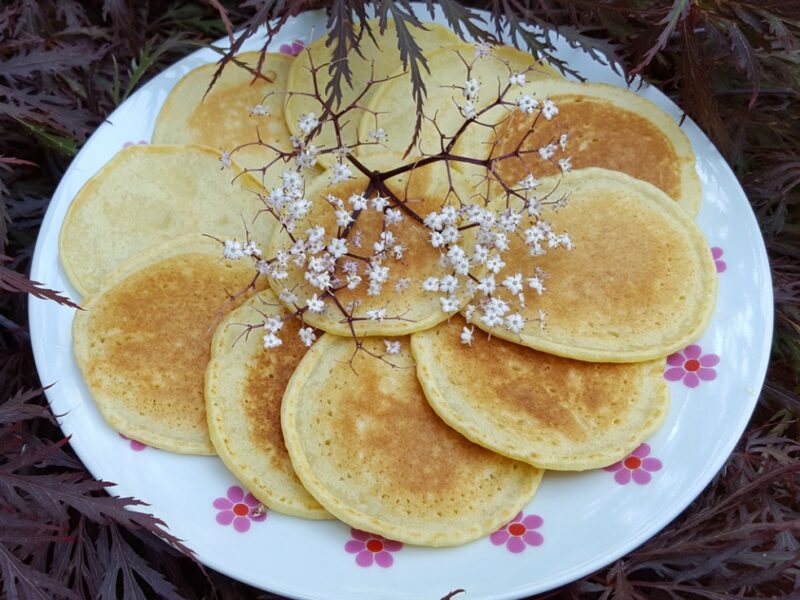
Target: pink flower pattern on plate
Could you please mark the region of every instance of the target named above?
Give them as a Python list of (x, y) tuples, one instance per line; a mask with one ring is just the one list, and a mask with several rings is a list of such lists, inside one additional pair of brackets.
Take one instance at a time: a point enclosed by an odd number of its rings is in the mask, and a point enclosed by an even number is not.
[(722, 273), (727, 269), (727, 265), (725, 261), (721, 259), (724, 252), (722, 248), (718, 247), (712, 247), (711, 250), (712, 256), (714, 260), (717, 273)]
[(681, 352), (674, 353), (667, 358), (667, 364), (670, 368), (665, 369), (664, 377), (669, 381), (682, 381), (688, 388), (695, 388), (703, 381), (711, 381), (715, 379), (717, 374), (714, 368), (720, 361), (719, 356), (711, 353), (703, 355), (700, 345), (690, 345)]
[(507, 550), (513, 553), (520, 553), (524, 551), (527, 546), (539, 546), (545, 541), (540, 532), (534, 530), (542, 526), (544, 520), (539, 515), (531, 514), (526, 516), (523, 512), (519, 512), (513, 520), (495, 532), (490, 537), (490, 541), (495, 545), (499, 546), (505, 544)]
[(219, 511), (216, 516), (216, 521), (221, 525), (226, 526), (232, 524), (234, 529), (242, 534), (250, 529), (251, 521), (258, 522), (264, 521), (267, 517), (266, 508), (251, 494), (246, 492), (239, 486), (234, 485), (229, 488), (225, 497), (219, 497), (213, 501), (213, 506)]
[(293, 56), (297, 56), (304, 48), (304, 44), (301, 40), (296, 40), (289, 44), (282, 44), (279, 49), (279, 53), (287, 54)]
[(132, 439), (128, 437), (123, 434), (119, 433), (119, 436), (123, 439), (129, 441), (130, 447), (133, 451), (138, 452), (142, 451), (147, 448), (147, 445), (137, 440)]
[(355, 563), (362, 567), (369, 567), (375, 564), (381, 567), (386, 568), (391, 567), (394, 561), (391, 553), (397, 552), (403, 548), (403, 544), (394, 540), (390, 540), (376, 534), (371, 534), (351, 527), (351, 533), (352, 539), (345, 544), (345, 551), (351, 554), (356, 554), (355, 559)]
[(627, 485), (631, 479), (636, 483), (642, 485), (648, 484), (651, 480), (651, 473), (662, 469), (662, 464), (660, 460), (649, 456), (651, 449), (648, 444), (643, 443), (637, 448), (622, 460), (603, 469), (606, 471), (615, 473), (614, 478), (617, 483), (621, 485)]

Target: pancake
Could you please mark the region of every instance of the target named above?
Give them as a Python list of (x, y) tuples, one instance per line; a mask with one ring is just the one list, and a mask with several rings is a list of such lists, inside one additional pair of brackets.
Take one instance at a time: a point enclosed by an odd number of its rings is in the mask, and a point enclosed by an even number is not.
[(461, 343), (460, 334), (466, 322), (459, 316), (437, 327), (411, 335), (411, 346), (417, 366), (417, 373), (429, 403), (445, 422), (474, 442), (501, 454), (543, 469), (566, 470), (583, 470), (603, 467), (622, 459), (653, 433), (665, 418), (669, 405), (668, 386), (663, 377), (664, 360), (626, 364), (592, 363), (561, 358), (483, 334), (475, 334), (469, 346)]
[(83, 303), (85, 310), (76, 312), (73, 324), (73, 341), (76, 360), (92, 397), (109, 425), (120, 433), (154, 447), (186, 454), (214, 454), (207, 427), (204, 394), (204, 372), (210, 357), (210, 345), (214, 328), (226, 310), (235, 307), (236, 303), (228, 300), (228, 293), (244, 289), (251, 282), (255, 270), (249, 262), (221, 261), (221, 244), (196, 234), (176, 240), (134, 256), (110, 275), (102, 289)]
[[(334, 274), (341, 282), (346, 282), (345, 263), (352, 261), (359, 265), (358, 276), (364, 279), (356, 289), (343, 288), (336, 293), (338, 303), (305, 280), (306, 268), (289, 260), (286, 279), (270, 279), (271, 288), (278, 294), (287, 289), (299, 297), (298, 307), (308, 306), (308, 299), (318, 295), (326, 303), (323, 313), (305, 312), (304, 319), (309, 325), (337, 335), (402, 335), (428, 328), (454, 314), (442, 311), (441, 294), (423, 291), (423, 282), (429, 277), (441, 278), (453, 272), (452, 268), (439, 265), (441, 251), (430, 244), (430, 229), (405, 214), (402, 222), (389, 228), (405, 248), (402, 258), (388, 256), (382, 264), (390, 269), (381, 295), (370, 295), (366, 263), (347, 257), (340, 258)], [(457, 202), (455, 195), (448, 196), (448, 175), (444, 164), (438, 163), (419, 168), (388, 180), (388, 188), (420, 216), (425, 217), (432, 211)], [(308, 215), (295, 228), (295, 239), (307, 239), (305, 233), (313, 226), (323, 226), (328, 233), (325, 239), (326, 246), (334, 235), (338, 235), (335, 211), (324, 199), (330, 194), (342, 200), (348, 211), (353, 207), (347, 201), (352, 195), (365, 193), (370, 181), (359, 173), (347, 181), (332, 184), (330, 173), (325, 173), (309, 183), (305, 190), (305, 196), (312, 204)], [(363, 257), (372, 256), (374, 245), (382, 231), (383, 216), (370, 205), (360, 215), (348, 237), (349, 251)], [(366, 161), (369, 168), (385, 172), (403, 164), (397, 155), (376, 155)], [(279, 231), (273, 236), (266, 256), (275, 256), (279, 250), (291, 248), (293, 242), (285, 231)], [(452, 295), (458, 307), (465, 305), (473, 293), (467, 290), (466, 277), (461, 276), (458, 287)], [(450, 175), (455, 190), (464, 198), (468, 197), (467, 184), (460, 174), (454, 171)], [(357, 303), (352, 312), (352, 329), (339, 306), (347, 308)], [(474, 229), (463, 232), (464, 245), (474, 238)], [(369, 319), (370, 311), (385, 311), (381, 319)], [(287, 302), (287, 306), (295, 310), (294, 302)], [(354, 241), (361, 237), (361, 247)]]
[(262, 343), (263, 329), (255, 330), (246, 335), (244, 325), (262, 322), (266, 316), (282, 316), (286, 314), (273, 294), (268, 289), (228, 314), (218, 327), (211, 344), (211, 359), (206, 370), (205, 395), (210, 436), (215, 449), (226, 466), (256, 498), (270, 509), (290, 515), (314, 519), (332, 518), (302, 486), (294, 471), (285, 446), (280, 421), (280, 408), (286, 384), (306, 350), (297, 334), (301, 324), (296, 318), (286, 321), (281, 331), (283, 342), (279, 352), (266, 351)]
[[(195, 144), (207, 146), (218, 151), (232, 151), (243, 144), (251, 144), (261, 139), (263, 143), (287, 151), (291, 151), (290, 134), (283, 111), (288, 73), (293, 57), (282, 54), (267, 53), (260, 71), (262, 77), (255, 78), (251, 71), (234, 63), (229, 63), (206, 96), (208, 86), (218, 65), (214, 63), (201, 66), (184, 75), (170, 92), (159, 113), (153, 135), (153, 144)], [(233, 157), (240, 166), (249, 169), (262, 169), (278, 155), (263, 145), (249, 145), (233, 153)], [(258, 69), (259, 52), (249, 52), (237, 55), (235, 59), (254, 70)], [(266, 174), (263, 183), (266, 187), (272, 187), (275, 176), (285, 169), (284, 161), (278, 161)]]
[(185, 234), (204, 233), (223, 239), (244, 240), (248, 228), (253, 240), (263, 249), (274, 225), (271, 219), (261, 218), (252, 222), (263, 205), (255, 192), (261, 189), (256, 181), (246, 174), (231, 183), (239, 169), (234, 163), (231, 169), (222, 170), (218, 152), (198, 146), (157, 146), (137, 145), (123, 149), (80, 189), (68, 210), (59, 237), (59, 251), (63, 267), (76, 289), (84, 296), (99, 290), (104, 277), (126, 259), (143, 250)]
[[(539, 118), (533, 131), (521, 145), (521, 151), (534, 150), (522, 156), (497, 161), (496, 169), (507, 184), (514, 185), (531, 173), (537, 178), (561, 173), (557, 158), (570, 157), (573, 170), (596, 167), (619, 171), (654, 185), (671, 197), (693, 217), (698, 213), (702, 197), (702, 187), (695, 168), (696, 158), (689, 139), (674, 118), (652, 102), (627, 89), (604, 84), (552, 80), (536, 82), (517, 89), (509, 98), (514, 103), (526, 93), (542, 102), (550, 97), (558, 108), (558, 115), (551, 120)], [(495, 132), (488, 128), (472, 129), (458, 148), (482, 148), (494, 158), (505, 156), (516, 150), (534, 122), (539, 111), (529, 115), (518, 109), (509, 113), (503, 110), (494, 112), (494, 121), (499, 123)], [(566, 149), (549, 162), (540, 158), (538, 148), (558, 142), (563, 132), (568, 134)]]
[[(543, 194), (555, 189), (558, 196), (568, 195), (569, 204), (556, 212), (547, 206), (542, 213), (556, 232), (566, 231), (575, 243), (571, 252), (560, 248), (532, 258), (521, 238), (512, 235), (510, 248), (503, 256), (507, 266), (496, 276), (498, 282), (520, 271), (525, 279), (531, 276), (536, 265), (545, 271), (545, 290), (541, 297), (529, 292), (527, 306), (518, 310), (529, 323), (518, 335), (502, 327), (487, 327), (476, 314), (473, 318), (475, 325), (499, 337), (536, 349), (568, 358), (596, 362), (639, 362), (664, 357), (697, 339), (708, 324), (715, 304), (717, 281), (714, 264), (705, 238), (690, 216), (665, 194), (650, 184), (617, 172), (600, 169), (583, 169), (559, 178), (545, 179), (539, 189)], [(496, 296), (507, 301), (515, 312), (519, 302), (499, 285)], [(536, 323), (541, 309), (547, 313), (546, 325), (543, 329)]]
[[(375, 80), (383, 79), (403, 69), (394, 22), (389, 18), (385, 32), (381, 33), (378, 21), (374, 19), (369, 21), (373, 38), (365, 32), (360, 42), (360, 53), (353, 51), (348, 54), (348, 65), (352, 75), (353, 87), (349, 86), (345, 80), (342, 84), (342, 100), (336, 111), (352, 104), (364, 92), (364, 87), (371, 77)], [(312, 94), (314, 87), (309, 58), (309, 54), (317, 70), (317, 85), (326, 100), (329, 94), (327, 87), (332, 78), (327, 67), (318, 68), (331, 62), (332, 48), (327, 46), (327, 36), (323, 36), (308, 46), (307, 51), (301, 52), (290, 67), (287, 90)], [(450, 30), (435, 23), (423, 23), (424, 29), (411, 28), (414, 39), (426, 57), (435, 49), (445, 44), (459, 43), (459, 39)], [(298, 120), (302, 114), (314, 113), (318, 119), (323, 115), (320, 101), (310, 96), (292, 96), (287, 98), (285, 109), (287, 125), (292, 132), (298, 134)], [(360, 108), (351, 112), (342, 127), (343, 142), (350, 145), (356, 142), (356, 128), (363, 112)], [(338, 144), (332, 125), (324, 125), (312, 143), (319, 147), (336, 148)], [(370, 101), (370, 97), (385, 83), (373, 85), (358, 101), (359, 106), (366, 106)], [(321, 165), (330, 166), (335, 162), (331, 154), (318, 157)]]
[[(540, 470), (489, 451), (467, 440), (441, 421), (426, 402), (415, 373), (407, 337), (399, 339), (402, 351), (396, 357), (398, 369), (360, 351), (348, 365), (354, 347), (351, 340), (324, 334), (304, 356), (289, 383), (282, 405), (282, 426), (290, 457), (301, 482), (332, 514), (353, 527), (407, 543), (430, 546), (459, 545), (486, 535), (511, 520), (533, 496), (543, 474)], [(378, 352), (384, 343), (372, 339), (365, 341), (371, 351)]]
[[(472, 102), (476, 110), (484, 108), (497, 98), (498, 90), (505, 86), (512, 72), (525, 73), (527, 81), (536, 81), (559, 76), (553, 68), (538, 61), (531, 55), (508, 46), (494, 46), (488, 56), (475, 60), (475, 46), (467, 44), (451, 44), (430, 53), (427, 57), (430, 73), (425, 75), (427, 94), (425, 102), (425, 115), (436, 120), (436, 126), (428, 120), (423, 121), (419, 140), (408, 156), (412, 157), (439, 153), (442, 149), (440, 133), (452, 137), (466, 120), (458, 108), (464, 106), (466, 100), (461, 89), (452, 89), (454, 85), (463, 88), (468, 77), (465, 62), (472, 64), (471, 77), (481, 83), (478, 99)], [(386, 133), (385, 147), (400, 154), (405, 152), (412, 140), (417, 118), (416, 105), (413, 100), (411, 82), (406, 76), (382, 84), (371, 97), (367, 108), (383, 114), (376, 119), (372, 113), (364, 112), (359, 125), (359, 136), (363, 141), (379, 125)], [(356, 154), (369, 154), (373, 148), (363, 147)], [(480, 152), (480, 148), (469, 153), (477, 156)], [(482, 128), (473, 124), (471, 128)]]

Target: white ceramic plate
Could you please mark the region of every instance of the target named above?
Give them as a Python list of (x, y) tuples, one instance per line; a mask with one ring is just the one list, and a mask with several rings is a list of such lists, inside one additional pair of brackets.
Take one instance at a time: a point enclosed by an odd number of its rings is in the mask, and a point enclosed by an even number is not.
[[(70, 331), (74, 311), (51, 302), (30, 300), (30, 330), (37, 365), (43, 384), (54, 384), (46, 394), (77, 454), (96, 477), (117, 483), (112, 493), (141, 498), (205, 564), (249, 584), (291, 597), (313, 599), (347, 598), (351, 600), (440, 598), (456, 588), (466, 589), (463, 600), (519, 598), (573, 581), (620, 557), (653, 536), (690, 503), (717, 473), (742, 433), (757, 400), (767, 367), (772, 331), (772, 287), (764, 245), (748, 201), (726, 162), (693, 122), (687, 119), (683, 126), (694, 146), (705, 195), (698, 221), (716, 254), (720, 293), (714, 318), (704, 336), (682, 354), (673, 356), (664, 374), (671, 382), (672, 407), (665, 425), (637, 453), (614, 471), (600, 470), (577, 474), (546, 473), (541, 489), (515, 525), (484, 539), (454, 549), (399, 548), (353, 531), (339, 522), (312, 522), (271, 512), (255, 519), (238, 483), (217, 458), (181, 456), (160, 451), (123, 439), (106, 425), (91, 400), (72, 356)], [(191, 68), (217, 59), (211, 50), (199, 50), (152, 79), (113, 113), (84, 146), (59, 184), (42, 225), (32, 265), (32, 278), (79, 299), (59, 265), (57, 238), (67, 207), (84, 182), (126, 144), (149, 140), (158, 110), (172, 86)], [(288, 23), (275, 40), (274, 51), (324, 31), (324, 16), (314, 12)], [(625, 86), (621, 77), (563, 43), (559, 53), (590, 80)], [(638, 91), (677, 118), (681, 111), (655, 88), (645, 86)], [(255, 50), (259, 43), (251, 39), (243, 50)]]

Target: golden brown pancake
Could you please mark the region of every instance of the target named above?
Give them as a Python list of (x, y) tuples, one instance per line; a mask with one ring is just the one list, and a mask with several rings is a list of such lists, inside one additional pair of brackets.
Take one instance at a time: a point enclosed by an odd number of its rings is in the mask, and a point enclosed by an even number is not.
[(471, 440), (496, 452), (544, 469), (581, 470), (603, 467), (620, 460), (651, 435), (662, 422), (669, 407), (668, 387), (663, 377), (664, 359), (642, 363), (618, 364), (575, 361), (540, 352), (481, 333), (475, 333), (470, 345), (461, 344), (460, 333), (467, 322), (460, 317), (411, 336), (411, 344), (420, 381), (431, 406), (444, 421)]
[[(590, 167), (597, 167), (619, 171), (654, 185), (671, 197), (693, 217), (699, 211), (702, 195), (701, 183), (695, 169), (696, 158), (688, 138), (675, 119), (650, 101), (629, 90), (605, 84), (552, 81), (537, 82), (518, 89), (509, 98), (514, 102), (524, 94), (530, 94), (542, 103), (547, 97), (554, 101), (560, 112), (550, 121), (517, 110), (497, 112), (495, 118), (499, 123), (495, 133), (489, 129), (471, 131), (463, 145), (483, 148), (494, 158), (507, 156), (518, 148), (523, 152), (533, 150), (519, 158), (514, 156), (498, 161), (496, 167), (501, 177), (510, 185), (514, 186), (531, 172), (537, 178), (561, 173), (557, 158), (569, 156), (574, 170)], [(557, 142), (563, 133), (569, 134), (566, 149), (553, 160), (545, 161), (540, 158), (538, 148)], [(533, 132), (520, 144), (536, 119)]]
[(105, 277), (121, 263), (135, 254), (163, 242), (191, 233), (204, 233), (223, 239), (245, 240), (247, 227), (253, 240), (263, 249), (273, 227), (273, 220), (265, 218), (254, 219), (263, 205), (255, 192), (262, 189), (248, 174), (233, 180), (240, 170), (234, 163), (231, 169), (222, 170), (218, 152), (198, 146), (156, 146), (138, 145), (123, 149), (83, 186), (68, 209), (59, 238), (60, 257), (65, 271), (78, 291), (84, 296), (98, 291)]
[[(430, 230), (410, 216), (404, 215), (403, 222), (390, 228), (406, 249), (400, 261), (390, 257), (383, 263), (390, 268), (389, 278), (380, 296), (369, 295), (365, 263), (360, 261), (363, 280), (357, 289), (341, 289), (337, 294), (339, 304), (344, 307), (359, 303), (353, 312), (353, 329), (357, 335), (402, 335), (427, 328), (447, 318), (439, 299), (441, 295), (423, 291), (422, 284), (427, 277), (443, 277), (453, 271), (439, 265), (440, 251), (429, 244)], [(405, 199), (409, 207), (422, 216), (456, 201), (455, 195), (448, 196), (448, 179), (444, 164), (438, 163), (416, 169), (388, 180), (389, 188), (400, 198)], [(335, 184), (330, 183), (330, 173), (324, 173), (307, 185), (305, 196), (313, 205), (307, 218), (295, 228), (299, 237), (313, 225), (322, 225), (329, 233), (329, 237), (337, 232), (335, 212), (323, 199), (331, 194), (343, 200), (349, 210), (348, 197), (365, 192), (369, 182), (363, 175), (357, 174), (350, 180)], [(363, 257), (373, 255), (373, 246), (382, 231), (383, 216), (370, 206), (359, 217), (349, 236), (349, 251)], [(351, 336), (353, 332), (342, 312), (330, 297), (325, 297), (326, 309), (323, 314), (305, 313), (304, 319), (312, 326), (337, 335)], [(304, 270), (289, 262), (288, 279), (269, 280), (273, 290), (279, 295), (283, 289), (291, 290), (302, 299), (298, 305), (304, 308), (306, 299), (323, 293), (304, 281)], [(365, 161), (371, 169), (384, 172), (403, 164), (398, 155), (376, 155)], [(280, 248), (288, 249), (292, 244), (285, 231), (278, 231), (272, 239), (266, 255), (273, 257)], [(468, 199), (467, 185), (462, 176), (453, 170), (450, 177), (460, 197)], [(463, 279), (455, 295), (462, 306), (471, 298)], [(367, 317), (370, 310), (385, 310), (385, 320), (372, 320)], [(347, 259), (343, 257), (338, 264), (337, 277), (344, 281), (346, 276), (341, 267)], [(472, 239), (474, 229), (464, 232), (464, 239)], [(360, 248), (353, 242), (361, 236)], [(405, 279), (405, 286), (396, 286)]]
[[(336, 111), (349, 106), (357, 99), (360, 106), (367, 106), (372, 95), (384, 84), (374, 85), (361, 96), (371, 76), (375, 81), (388, 77), (402, 69), (394, 20), (388, 19), (386, 31), (381, 34), (378, 20), (369, 21), (374, 40), (365, 32), (360, 44), (361, 53), (351, 52), (348, 56), (348, 63), (352, 76), (353, 87), (342, 81), (342, 100)], [(330, 92), (326, 88), (331, 80), (331, 76), (326, 65), (331, 61), (332, 49), (326, 45), (328, 36), (322, 36), (297, 56), (289, 71), (287, 88), (291, 91), (309, 93), (314, 90), (309, 53), (317, 70), (317, 83), (325, 100)], [(450, 30), (435, 23), (423, 23), (424, 29), (412, 28), (413, 37), (425, 55), (445, 44), (458, 43), (458, 39)], [(314, 113), (320, 119), (323, 113), (320, 103), (312, 97), (299, 95), (286, 98), (285, 114), (288, 127), (294, 133), (299, 134), (298, 120), (302, 114)], [(356, 129), (364, 111), (357, 108), (349, 114), (342, 124), (343, 142), (351, 146), (356, 140)], [(320, 147), (334, 148), (338, 146), (332, 125), (325, 125), (312, 143)], [(320, 155), (320, 163), (329, 167), (333, 162), (333, 155)]]
[(281, 402), (288, 381), (307, 349), (297, 335), (302, 323), (297, 319), (288, 319), (280, 331), (283, 344), (278, 350), (265, 350), (262, 340), (264, 329), (256, 329), (247, 334), (246, 325), (260, 324), (268, 316), (284, 317), (286, 313), (275, 296), (267, 289), (230, 313), (216, 330), (211, 347), (211, 359), (206, 370), (205, 389), (206, 407), (210, 437), (218, 454), (228, 468), (256, 498), (271, 509), (290, 515), (314, 519), (332, 518), (302, 486), (294, 471), (285, 446), (280, 422)]
[[(426, 117), (435, 118), (436, 126), (428, 119), (423, 121), (419, 140), (408, 156), (438, 154), (442, 149), (440, 133), (452, 137), (466, 120), (458, 108), (464, 106), (466, 100), (461, 89), (454, 89), (453, 85), (463, 88), (467, 79), (467, 64), (472, 64), (471, 77), (481, 84), (478, 100), (473, 102), (476, 111), (488, 105), (497, 98), (498, 91), (508, 83), (509, 76), (515, 72), (524, 72), (528, 81), (536, 81), (559, 76), (555, 70), (534, 59), (531, 55), (508, 46), (494, 46), (488, 56), (475, 60), (475, 46), (461, 43), (448, 45), (430, 52), (426, 57), (430, 73), (425, 75), (427, 93), (424, 108)], [(359, 125), (359, 137), (363, 140), (368, 139), (369, 132), (380, 126), (386, 133), (385, 148), (403, 154), (412, 141), (417, 119), (416, 104), (413, 99), (411, 81), (404, 76), (382, 84), (371, 96), (368, 107), (379, 114), (377, 120), (374, 114), (365, 111)], [(357, 154), (368, 154), (374, 150), (370, 147), (363, 147)], [(476, 149), (469, 155), (476, 155), (481, 149)]]
[(228, 292), (234, 293), (247, 287), (255, 272), (247, 261), (221, 261), (221, 244), (197, 235), (159, 246), (135, 256), (109, 277), (104, 288), (84, 302), (85, 311), (77, 311), (73, 324), (73, 339), (75, 356), (91, 395), (109, 425), (126, 436), (161, 449), (190, 454), (214, 454), (207, 427), (204, 394), (204, 374), (210, 355), (211, 338), (216, 324), (235, 303), (228, 301)]
[[(283, 111), (288, 72), (293, 59), (288, 55), (267, 53), (260, 71), (262, 77), (255, 77), (253, 72), (258, 72), (259, 52), (248, 52), (236, 56), (236, 60), (252, 70), (235, 63), (229, 63), (206, 96), (208, 87), (218, 66), (214, 63), (196, 68), (184, 75), (171, 91), (160, 110), (153, 135), (153, 144), (200, 144), (220, 151), (231, 151), (244, 144), (250, 144), (233, 153), (233, 157), (243, 168), (259, 170), (275, 159), (276, 153), (264, 145), (252, 144), (260, 139), (266, 144), (282, 150), (291, 150), (290, 137)], [(274, 179), (286, 166), (279, 160), (268, 172), (262, 181), (265, 187), (271, 187)]]
[[(665, 194), (653, 186), (618, 172), (596, 169), (584, 169), (560, 178), (547, 178), (538, 191), (545, 193), (557, 187), (556, 196), (567, 195), (569, 204), (557, 212), (547, 208), (543, 214), (557, 232), (567, 232), (574, 241), (574, 250), (552, 249), (543, 256), (532, 258), (520, 238), (512, 237), (511, 248), (503, 257), (507, 264), (497, 276), (497, 282), (520, 271), (524, 277), (532, 276), (535, 265), (541, 267), (548, 276), (545, 281), (546, 291), (539, 297), (529, 290), (526, 307), (518, 310), (529, 322), (519, 335), (501, 327), (488, 327), (475, 315), (476, 326), (504, 339), (564, 357), (596, 362), (639, 362), (663, 357), (683, 347), (699, 336), (708, 324), (715, 304), (717, 280), (713, 261), (705, 238), (690, 216)], [(503, 288), (498, 288), (497, 296), (509, 302), (514, 312), (519, 303)], [(540, 309), (547, 313), (546, 326), (541, 329), (537, 323)]]
[[(351, 526), (411, 544), (442, 546), (461, 544), (486, 535), (510, 520), (533, 496), (543, 471), (493, 453), (467, 440), (442, 422), (428, 405), (416, 377), (407, 338), (400, 339), (402, 352), (391, 357), (395, 368), (360, 351), (349, 366), (347, 362), (353, 351), (353, 341), (326, 334), (318, 340), (300, 363), (287, 388), (282, 407), (282, 426), (291, 460), (303, 484), (332, 514)], [(366, 340), (371, 351), (380, 351), (381, 340)]]

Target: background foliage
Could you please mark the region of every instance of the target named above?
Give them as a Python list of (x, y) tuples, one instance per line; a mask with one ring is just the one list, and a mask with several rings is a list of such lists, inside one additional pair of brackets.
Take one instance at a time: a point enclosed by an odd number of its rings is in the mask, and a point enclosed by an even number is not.
[[(26, 278), (38, 229), (49, 199), (71, 158), (108, 113), (161, 68), (226, 32), (222, 17), (246, 35), (270, 17), (277, 23), (307, 8), (322, 7), (329, 9), (332, 44), (343, 57), (358, 38), (349, 26), (362, 5), (354, 0), (323, 2), (271, 0), (170, 2), (127, 0), (57, 1), (11, 0), (0, 7), (0, 289), (0, 534), (0, 596), (11, 598), (236, 598), (273, 597), (206, 570), (179, 551), (180, 545), (155, 518), (124, 510), (138, 501), (107, 496), (104, 484), (87, 474), (56, 427), (42, 396), (39, 382), (33, 365), (27, 328), (26, 292), (63, 301), (59, 296)], [(492, 19), (482, 23), (466, 5), (441, 1), (455, 30), (496, 36), (502, 15), (508, 17), (505, 28), (523, 48), (548, 53), (549, 38), (525, 31), (524, 22), (555, 28), (575, 45), (612, 57), (627, 74), (641, 74), (673, 97), (708, 134), (729, 161), (746, 190), (761, 225), (771, 259), (776, 306), (776, 328), (771, 365), (764, 390), (747, 432), (719, 475), (687, 511), (651, 541), (612, 566), (545, 597), (585, 598), (788, 598), (800, 596), (800, 318), (800, 2), (792, 0), (494, 0), (467, 4), (492, 11)], [(416, 25), (404, 0), (381, 0), (378, 10), (402, 22), (409, 34), (401, 41), (411, 69), (424, 70), (424, 57), (415, 53), (413, 35)]]

